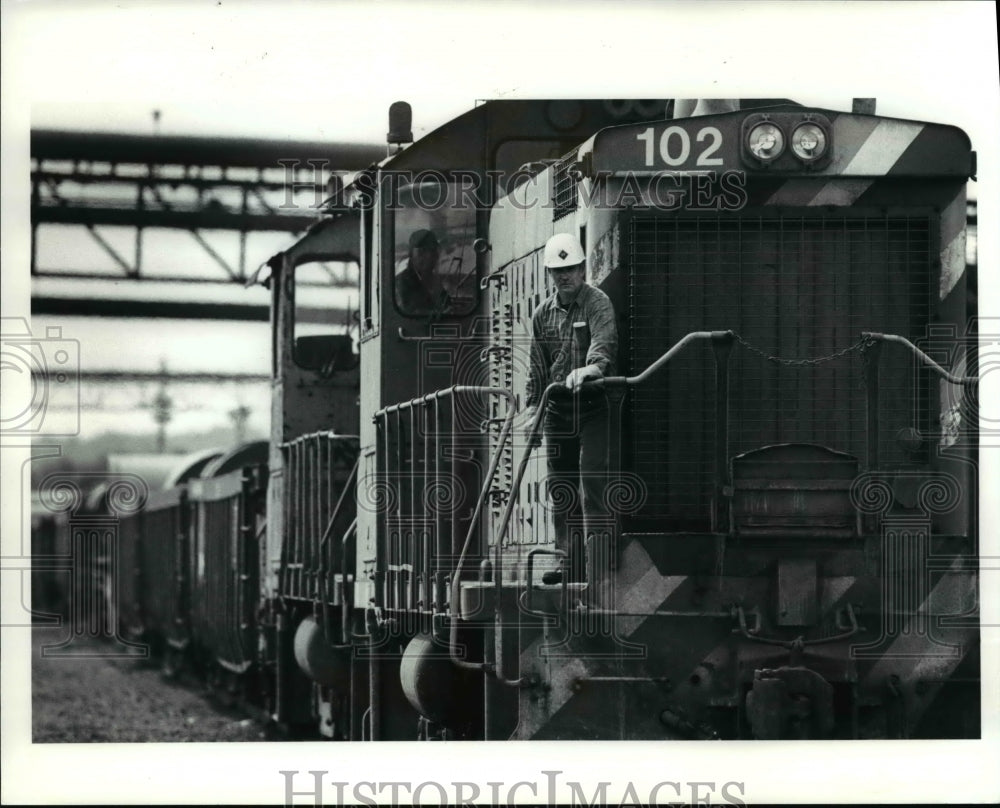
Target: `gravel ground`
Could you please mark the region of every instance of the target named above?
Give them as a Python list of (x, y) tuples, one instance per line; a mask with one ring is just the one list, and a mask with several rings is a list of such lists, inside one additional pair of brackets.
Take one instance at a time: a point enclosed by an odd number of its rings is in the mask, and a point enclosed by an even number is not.
[[(208, 701), (206, 696), (164, 679), (161, 674), (149, 661), (105, 658), (90, 659), (41, 657), (41, 645), (59, 643), (63, 632), (49, 628), (35, 628), (32, 640), (32, 736), (35, 743), (90, 742), (132, 742), (265, 741), (264, 730), (251, 719), (221, 712)], [(94, 647), (98, 652), (102, 646), (94, 642)]]

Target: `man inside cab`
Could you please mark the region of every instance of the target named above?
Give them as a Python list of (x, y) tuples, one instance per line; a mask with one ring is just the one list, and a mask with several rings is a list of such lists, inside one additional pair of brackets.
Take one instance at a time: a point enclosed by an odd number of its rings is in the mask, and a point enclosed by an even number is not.
[(395, 292), (396, 302), (401, 311), (408, 314), (427, 314), (441, 306), (444, 292), (437, 274), (440, 251), (439, 241), (433, 231), (426, 229), (418, 229), (411, 234), (408, 242), (409, 254), (405, 267), (395, 278)]

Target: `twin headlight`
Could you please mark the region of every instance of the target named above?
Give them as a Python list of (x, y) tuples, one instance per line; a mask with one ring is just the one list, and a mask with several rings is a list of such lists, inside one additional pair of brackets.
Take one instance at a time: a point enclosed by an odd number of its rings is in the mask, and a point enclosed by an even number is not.
[(769, 162), (780, 156), (785, 151), (785, 139), (781, 129), (771, 122), (756, 124), (750, 131), (747, 140), (747, 145), (751, 153), (760, 160)]
[[(813, 115), (804, 121), (801, 115), (775, 113), (774, 115), (759, 114), (748, 117), (743, 124), (745, 156), (753, 163), (768, 165), (777, 160), (789, 150), (802, 164), (815, 165), (828, 157), (830, 142), (830, 124), (823, 116)], [(791, 132), (790, 137), (785, 134)]]

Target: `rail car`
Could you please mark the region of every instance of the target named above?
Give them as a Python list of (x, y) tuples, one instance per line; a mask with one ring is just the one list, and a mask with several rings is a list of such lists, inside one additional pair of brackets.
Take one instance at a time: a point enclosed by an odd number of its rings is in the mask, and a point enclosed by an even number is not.
[(44, 479), (40, 488), (39, 542), (49, 548), (41, 590), (48, 598), (33, 605), (39, 617), (69, 626), (68, 636), (46, 653), (69, 656), (94, 653), (88, 641), (103, 640), (111, 644), (105, 655), (159, 658), (167, 675), (175, 676), (186, 668), (205, 680), (222, 702), (261, 709), (268, 702), (268, 682), (273, 690), (273, 672), (263, 668), (258, 620), (260, 557), (264, 521), (268, 442), (255, 441), (225, 450), (203, 450), (179, 461), (174, 457), (155, 458), (168, 471), (161, 485), (156, 485), (156, 476), (122, 469), (89, 473), (76, 480), (57, 473)]
[[(483, 104), (412, 144), (407, 113), (391, 110), (388, 158), (334, 188), (323, 218), (294, 245), (270, 259), (260, 279), (272, 293), (272, 430), (265, 463), (259, 446), (160, 495), (128, 529), (143, 577), (132, 582), (121, 615), (164, 636), (173, 660), (200, 659), (223, 690), (241, 694), (286, 728), (310, 727), (335, 740), (536, 739), (713, 739), (978, 737), (979, 723), (976, 347), (974, 280), (965, 267), (965, 182), (976, 173), (966, 134), (951, 126), (806, 107), (780, 99), (728, 102), (502, 101)], [(539, 421), (524, 418), (532, 310), (554, 290), (541, 262), (543, 246), (557, 232), (577, 236), (587, 255), (587, 280), (612, 299), (620, 337), (617, 375), (587, 384), (609, 402), (608, 518), (595, 530), (570, 522), (587, 554), (585, 581), (546, 585), (542, 573), (565, 562), (555, 544)], [(358, 315), (317, 325), (299, 314), (317, 291), (313, 264), (330, 260), (358, 262)], [(413, 246), (433, 248), (441, 284), (434, 298), (405, 294)]]
[(31, 551), (32, 561), (31, 584), (31, 609), (33, 620), (43, 624), (56, 625), (67, 609), (66, 599), (68, 587), (59, 560), (69, 556), (70, 548), (68, 521), (63, 514), (55, 512), (47, 508), (38, 493), (33, 493), (31, 504)]
[(118, 544), (122, 564), (118, 579), (121, 630), (124, 638), (150, 646), (162, 656), (166, 673), (176, 676), (185, 666), (204, 678), (222, 703), (261, 707), (267, 700), (266, 674), (259, 651), (260, 628), (258, 622), (260, 547), (264, 519), (268, 442), (255, 441), (224, 451), (207, 451), (181, 464), (164, 489), (150, 493), (144, 507), (120, 520)]
[(142, 628), (148, 624), (158, 626), (149, 598), (161, 594), (168, 598), (175, 581), (146, 592), (142, 586), (147, 575), (162, 568), (160, 563), (148, 564), (143, 555), (151, 547), (140, 539), (155, 522), (160, 505), (156, 489), (178, 460), (173, 456), (143, 455), (138, 463), (133, 456), (112, 456), (108, 471), (54, 472), (43, 478), (33, 498), (32, 539), (33, 548), (32, 613), (39, 624), (70, 629), (60, 644), (46, 646), (45, 654), (69, 655), (93, 653), (89, 640), (117, 641), (126, 655), (143, 654), (139, 646), (130, 644), (130, 638), (155, 635)]
[(123, 514), (118, 524), (118, 541), (119, 571), (116, 583), (119, 629), (122, 636), (150, 644), (152, 653), (164, 655), (167, 671), (174, 671), (176, 651), (184, 647), (185, 641), (179, 633), (187, 621), (188, 581), (186, 560), (189, 556), (190, 507), (187, 503), (189, 483), (223, 453), (219, 450), (207, 450), (173, 463), (170, 471), (160, 486), (148, 485), (147, 495), (141, 508), (132, 513)]

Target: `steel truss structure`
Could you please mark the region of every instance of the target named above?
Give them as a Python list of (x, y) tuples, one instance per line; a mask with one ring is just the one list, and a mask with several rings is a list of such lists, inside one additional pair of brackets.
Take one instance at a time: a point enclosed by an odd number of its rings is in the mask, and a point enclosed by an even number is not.
[[(357, 144), (168, 136), (151, 136), (35, 130), (31, 134), (31, 273), (33, 278), (246, 284), (250, 261), (255, 268), (256, 256), (248, 256), (247, 235), (261, 232), (300, 233), (317, 220), (319, 204), (329, 195), (332, 172), (358, 170), (385, 156), (385, 147)], [(58, 228), (39, 229), (41, 225), (82, 226), (109, 260), (107, 267), (84, 271), (62, 267), (41, 267), (37, 260), (39, 239)], [(186, 274), (149, 273), (144, 260), (144, 235), (152, 228), (186, 231), (208, 259)], [(42, 313), (92, 313), (128, 315), (135, 311), (134, 302), (33, 296), (33, 310)], [(200, 305), (188, 310), (186, 317), (260, 319), (261, 312), (239, 315), (239, 306)], [(357, 283), (356, 271), (346, 265), (326, 264), (323, 286), (353, 289)], [(133, 249), (125, 253), (101, 231), (108, 227), (131, 227)], [(238, 250), (222, 241), (226, 232), (238, 234)], [(182, 311), (166, 316), (186, 316)]]

